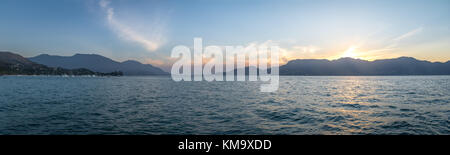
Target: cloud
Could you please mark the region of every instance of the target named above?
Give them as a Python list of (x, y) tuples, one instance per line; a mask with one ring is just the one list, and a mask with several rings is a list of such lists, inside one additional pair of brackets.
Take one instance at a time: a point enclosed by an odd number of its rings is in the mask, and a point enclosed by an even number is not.
[(150, 64), (157, 66), (162, 66), (166, 65), (166, 62), (162, 60), (157, 59), (147, 58), (145, 61), (145, 63)]
[[(313, 57), (319, 53), (316, 53), (322, 50), (320, 47), (312, 45), (306, 45), (302, 46), (300, 45), (282, 46), (280, 42), (271, 40), (268, 40), (261, 43), (256, 42), (252, 42), (248, 44), (243, 49), (248, 50), (253, 47), (258, 48), (256, 47), (266, 46), (264, 47), (278, 46), (279, 52), (280, 64), (284, 64), (291, 60), (303, 58), (308, 58)], [(250, 51), (245, 51), (248, 52)]]
[(110, 3), (112, 3), (108, 0), (100, 0), (99, 5), (105, 12), (107, 16), (107, 20), (109, 24), (116, 32), (121, 37), (126, 40), (132, 41), (138, 43), (142, 46), (147, 50), (151, 52), (156, 50), (160, 47), (161, 43), (162, 45), (160, 35), (161, 37), (161, 33), (160, 31), (152, 33), (153, 37), (151, 38), (146, 37), (141, 34), (131, 27), (119, 21), (115, 16), (115, 12), (113, 7), (111, 7)]
[(423, 27), (418, 27), (420, 28), (417, 28), (404, 34), (393, 39), (393, 41), (400, 41), (415, 35), (418, 33), (420, 33), (423, 29)]
[(365, 55), (371, 55), (372, 58), (375, 58), (388, 55), (394, 55), (396, 54), (388, 51), (394, 51), (399, 49), (398, 45), (399, 45), (400, 42), (404, 40), (414, 36), (423, 31), (424, 28), (422, 26), (396, 37), (390, 41), (391, 42), (382, 48), (369, 50), (364, 52)]
[(315, 46), (310, 45), (308, 46), (294, 46), (291, 48), (299, 52), (300, 53), (307, 54), (311, 54), (315, 53), (320, 50), (320, 48)]

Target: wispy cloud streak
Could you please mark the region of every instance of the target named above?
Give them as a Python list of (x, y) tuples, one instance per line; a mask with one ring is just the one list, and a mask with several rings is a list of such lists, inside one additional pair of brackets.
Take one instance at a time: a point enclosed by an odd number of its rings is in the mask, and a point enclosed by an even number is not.
[(365, 53), (373, 53), (389, 51), (396, 50), (398, 49), (398, 43), (406, 39), (418, 34), (418, 33), (422, 32), (424, 28), (423, 27), (419, 27), (406, 33), (396, 37), (393, 40), (392, 38), (392, 43), (389, 44), (385, 47), (381, 49), (377, 49), (368, 51)]
[[(100, 6), (105, 12), (107, 16), (107, 20), (111, 27), (122, 37), (127, 40), (133, 41), (140, 44), (141, 45), (147, 50), (152, 52), (159, 48), (160, 44), (161, 44), (160, 40), (156, 39), (150, 39), (143, 36), (139, 33), (134, 30), (130, 27), (122, 23), (115, 18), (115, 15), (114, 8), (110, 6), (110, 1), (108, 0), (100, 0), (99, 4)], [(154, 35), (158, 36), (161, 34), (156, 34)]]
[(423, 29), (423, 27), (418, 27), (420, 28), (417, 28), (402, 35), (397, 37), (398, 38), (394, 38), (393, 41), (400, 41), (415, 35), (418, 33), (420, 33)]

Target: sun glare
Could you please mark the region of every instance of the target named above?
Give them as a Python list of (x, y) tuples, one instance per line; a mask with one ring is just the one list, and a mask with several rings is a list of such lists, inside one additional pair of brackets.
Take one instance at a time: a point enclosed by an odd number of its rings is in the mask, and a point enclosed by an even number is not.
[(357, 48), (356, 46), (352, 46), (350, 47), (345, 51), (341, 57), (347, 57), (356, 58), (357, 56), (356, 50)]

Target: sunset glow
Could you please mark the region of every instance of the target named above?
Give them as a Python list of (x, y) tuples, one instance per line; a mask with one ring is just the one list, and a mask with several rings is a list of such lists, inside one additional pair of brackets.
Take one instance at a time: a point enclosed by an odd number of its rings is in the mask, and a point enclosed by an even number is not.
[[(9, 1), (0, 7), (0, 18), (9, 21), (0, 25), (0, 51), (17, 51), (28, 58), (44, 53), (52, 55), (72, 56), (76, 53), (104, 55), (117, 61), (136, 60), (142, 63), (149, 63), (168, 71), (175, 60), (170, 59), (170, 50), (177, 45), (190, 45), (196, 36), (205, 39), (204, 45), (231, 46), (241, 45), (247, 47), (265, 45), (275, 45), (280, 47), (280, 65), (296, 59), (324, 59), (333, 60), (345, 57), (367, 60), (386, 59), (407, 56), (423, 60), (445, 62), (450, 60), (450, 29), (450, 15), (448, 11), (449, 1), (415, 1), (411, 2), (382, 0), (378, 1), (274, 1), (246, 1), (237, 3), (233, 1), (197, 1), (206, 7), (197, 10), (194, 2), (178, 1), (174, 3), (165, 0), (157, 3), (150, 1), (124, 1), (104, 0), (82, 1), (57, 1), (47, 0), (35, 5), (29, 5), (24, 1)], [(260, 10), (271, 10), (266, 12)]]
[(342, 57), (344, 57), (357, 58), (358, 54), (357, 56), (356, 50), (357, 48), (356, 46), (352, 46), (350, 47), (343, 53)]

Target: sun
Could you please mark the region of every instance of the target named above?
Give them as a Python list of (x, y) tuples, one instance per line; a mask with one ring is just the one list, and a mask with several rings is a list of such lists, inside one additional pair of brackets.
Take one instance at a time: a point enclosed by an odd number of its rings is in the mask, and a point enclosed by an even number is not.
[(356, 58), (358, 56), (356, 52), (356, 49), (359, 47), (353, 46), (350, 47), (343, 53), (341, 57), (345, 57)]

